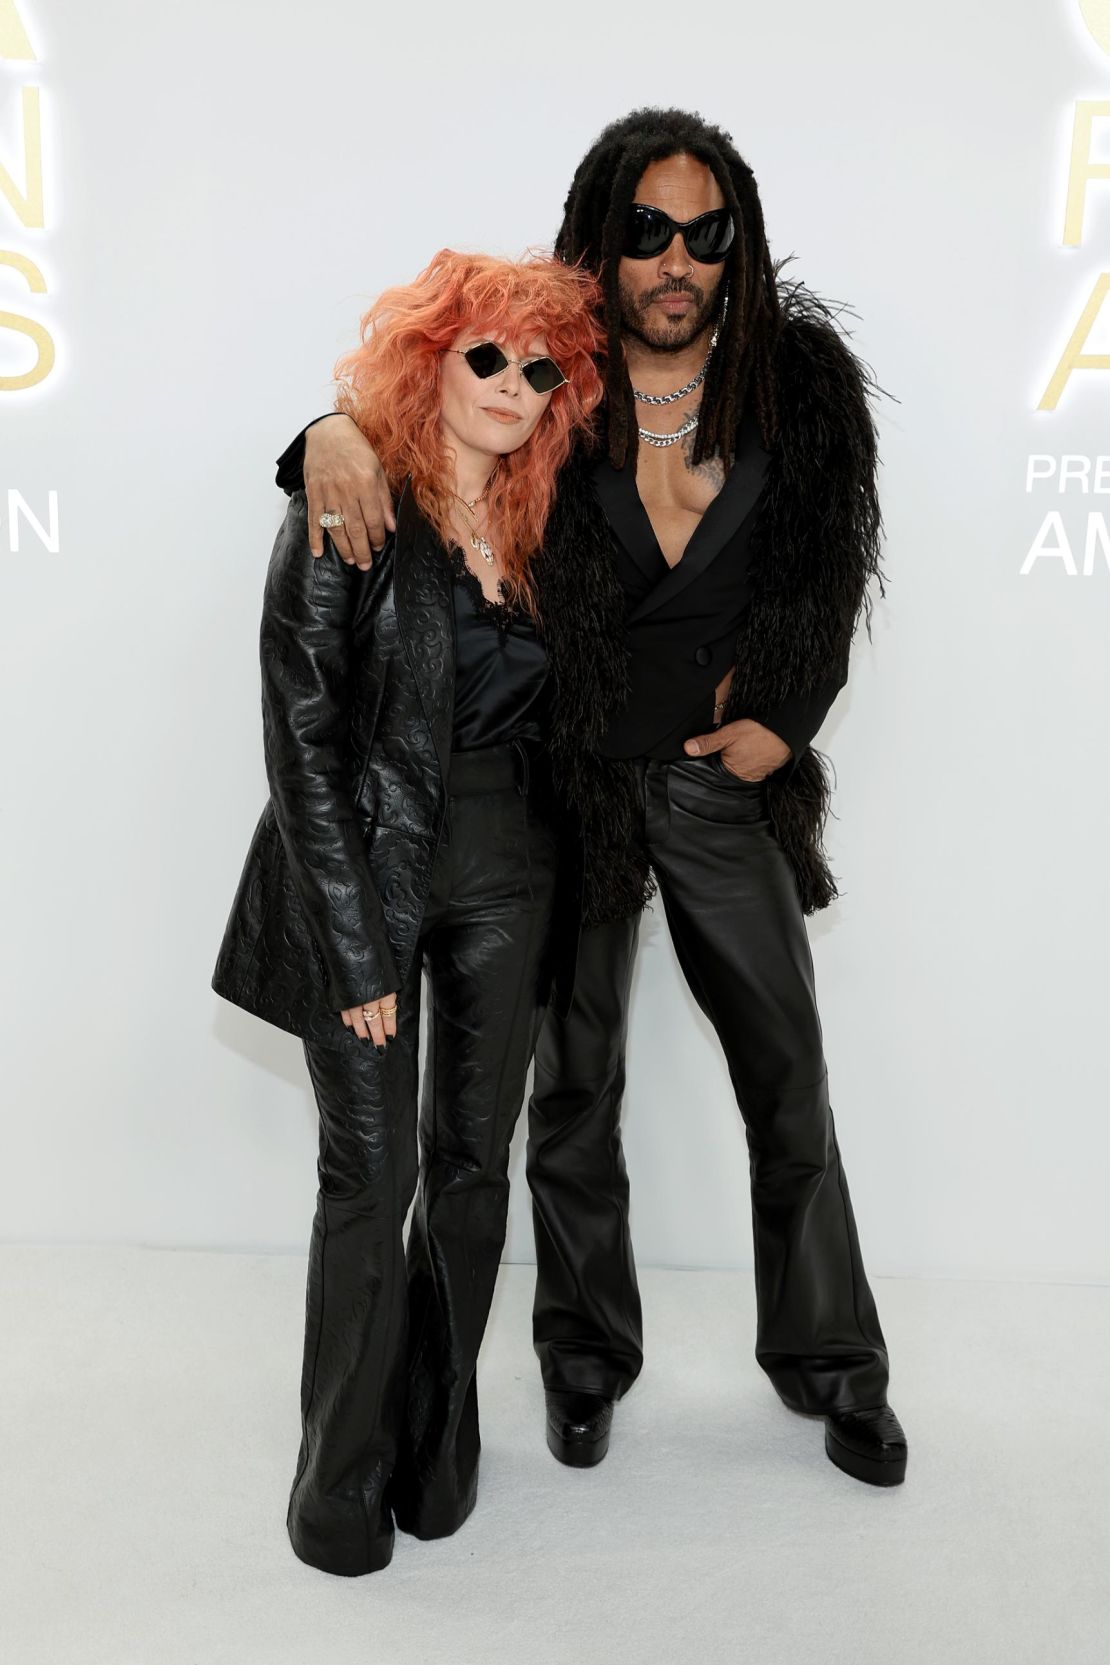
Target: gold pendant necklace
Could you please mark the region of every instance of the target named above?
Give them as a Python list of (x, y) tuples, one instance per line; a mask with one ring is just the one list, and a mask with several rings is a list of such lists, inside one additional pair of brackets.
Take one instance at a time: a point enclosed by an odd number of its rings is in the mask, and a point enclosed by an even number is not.
[(473, 529), (470, 538), (470, 545), (492, 567), (495, 563), (495, 552), (486, 538), (479, 533), (475, 512), (477, 505), (483, 501), (488, 494), (489, 483), (484, 490), (473, 502), (467, 501), (456, 493), (452, 493), (465, 509), (471, 521)]

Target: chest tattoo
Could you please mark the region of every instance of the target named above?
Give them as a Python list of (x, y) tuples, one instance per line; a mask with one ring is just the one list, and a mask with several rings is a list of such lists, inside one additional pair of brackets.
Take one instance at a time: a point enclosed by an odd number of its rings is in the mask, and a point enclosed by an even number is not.
[(692, 461), (697, 429), (681, 441), (684, 464), (688, 472), (711, 487), (715, 495), (723, 488), (726, 475), (724, 464), (720, 457), (715, 455), (696, 464)]

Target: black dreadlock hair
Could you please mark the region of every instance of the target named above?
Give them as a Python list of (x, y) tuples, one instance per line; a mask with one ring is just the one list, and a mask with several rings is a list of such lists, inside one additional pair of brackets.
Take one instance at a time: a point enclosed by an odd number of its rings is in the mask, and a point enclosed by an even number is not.
[(617, 468), (636, 457), (639, 428), (622, 345), (618, 271), (625, 226), (637, 185), (649, 163), (682, 153), (692, 154), (711, 168), (734, 218), (736, 233), (721, 282), (728, 306), (706, 377), (692, 457), (695, 464), (719, 453), (728, 464), (733, 459), (739, 422), (751, 393), (764, 445), (770, 447), (778, 430), (772, 357), (781, 322), (775, 271), (766, 241), (762, 210), (754, 174), (735, 149), (730, 135), (689, 111), (644, 107), (605, 127), (578, 166), (564, 206), (564, 217), (555, 244), (556, 255), (569, 263), (581, 262), (600, 277), (604, 293), (607, 358), (605, 371), (609, 458)]

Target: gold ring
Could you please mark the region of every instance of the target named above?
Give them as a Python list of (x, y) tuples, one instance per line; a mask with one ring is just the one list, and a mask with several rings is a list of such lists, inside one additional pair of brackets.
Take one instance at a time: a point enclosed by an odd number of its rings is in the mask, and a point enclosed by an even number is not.
[(372, 1021), (380, 1016), (380, 1008), (371, 1008), (363, 1006), (363, 1018), (369, 1021)]
[(397, 1010), (397, 1006), (396, 1004), (391, 1007), (381, 1007), (380, 1010), (382, 1016), (393, 1016)]

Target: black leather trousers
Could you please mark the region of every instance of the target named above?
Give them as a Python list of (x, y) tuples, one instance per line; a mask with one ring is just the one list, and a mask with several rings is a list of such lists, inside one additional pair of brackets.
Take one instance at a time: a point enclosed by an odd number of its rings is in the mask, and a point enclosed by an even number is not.
[[(646, 837), (674, 946), (686, 981), (724, 1049), (749, 1148), (757, 1302), (756, 1358), (788, 1406), (809, 1413), (877, 1405), (886, 1399), (888, 1355), (863, 1266), (831, 1112), (809, 944), (790, 868), (768, 818), (766, 787), (730, 776), (714, 754), (707, 759), (639, 763)], [(565, 1019), (549, 1012), (539, 1041), (529, 1123), (528, 1176), (533, 1198), (538, 1270), (533, 1332), (546, 1387), (621, 1396), (643, 1364), (641, 1310), (628, 1224), (629, 1193), (620, 1135), (627, 1009), (639, 919), (583, 932), (573, 1004)], [(675, 1138), (681, 1138), (681, 1106), (676, 1106)]]
[[(545, 993), (547, 953), (557, 847), (541, 797), (525, 792), (518, 759), (507, 747), (454, 758), (447, 822), (435, 861), (420, 943), (429, 999), (423, 1094), (417, 1118), (417, 1063), (421, 962), (399, 992), (398, 1035), (383, 1055), (329, 1016), (304, 1041), (319, 1112), (319, 1189), (310, 1245), (302, 1387), (302, 1443), (288, 1514), (289, 1537), (299, 1558), (332, 1573), (355, 1575), (381, 1568), (391, 1560), (395, 1524), (421, 1538), (449, 1535), (466, 1519), (477, 1497), (479, 1430), (475, 1370), (506, 1230), (509, 1143), (521, 1105)], [(401, 1233), (415, 1189), (416, 1199), (406, 1256)]]

